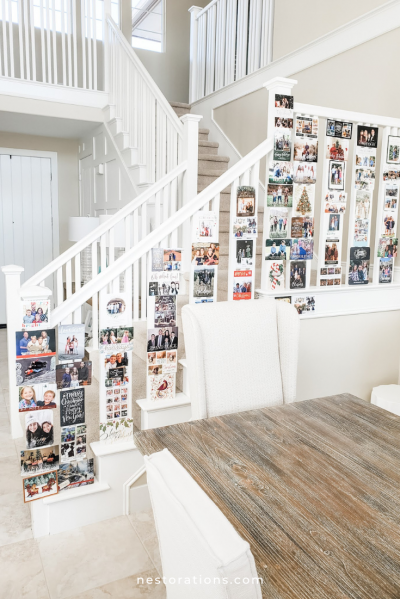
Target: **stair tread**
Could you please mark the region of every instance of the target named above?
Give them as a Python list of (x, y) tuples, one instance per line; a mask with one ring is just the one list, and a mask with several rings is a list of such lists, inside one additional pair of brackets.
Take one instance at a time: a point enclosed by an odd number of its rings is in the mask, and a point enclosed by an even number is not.
[(176, 102), (170, 102), (171, 107), (181, 108), (185, 108), (190, 109), (191, 107), (191, 105), (186, 103)]
[(217, 178), (226, 172), (226, 168), (225, 170), (214, 168), (199, 167), (198, 170), (198, 174), (200, 178), (202, 176), (215, 177)]
[(225, 156), (214, 155), (206, 154), (200, 154), (199, 152), (198, 156), (198, 160), (202, 160), (212, 162), (223, 162), (228, 163), (230, 160), (230, 158)]
[(201, 147), (206, 147), (217, 148), (219, 147), (219, 143), (217, 142), (213, 142), (202, 140), (198, 140), (198, 145)]
[(199, 128), (199, 133), (202, 134), (209, 134), (210, 130), (209, 132), (209, 129), (203, 128)]

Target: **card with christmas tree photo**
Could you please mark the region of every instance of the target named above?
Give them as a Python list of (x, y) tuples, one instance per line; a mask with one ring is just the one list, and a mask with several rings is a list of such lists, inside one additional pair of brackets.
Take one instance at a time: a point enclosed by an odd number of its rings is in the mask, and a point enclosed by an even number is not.
[(315, 198), (315, 185), (294, 184), (293, 197), (293, 216), (312, 216), (314, 212)]

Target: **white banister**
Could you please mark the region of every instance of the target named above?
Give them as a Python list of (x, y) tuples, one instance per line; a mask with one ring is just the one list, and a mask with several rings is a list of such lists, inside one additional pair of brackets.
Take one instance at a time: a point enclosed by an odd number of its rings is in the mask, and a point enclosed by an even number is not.
[(266, 66), (272, 61), (274, 8), (275, 0), (212, 0), (203, 10), (195, 6), (190, 7), (190, 72), (189, 101), (192, 103)]

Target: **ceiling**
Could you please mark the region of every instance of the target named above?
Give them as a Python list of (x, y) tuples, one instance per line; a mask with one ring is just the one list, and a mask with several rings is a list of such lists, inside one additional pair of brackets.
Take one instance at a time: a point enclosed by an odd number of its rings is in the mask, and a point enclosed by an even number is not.
[(79, 120), (58, 118), (19, 113), (8, 112), (0, 111), (0, 139), (1, 137), (1, 132), (16, 133), (29, 135), (73, 139), (79, 139), (95, 129), (101, 123)]

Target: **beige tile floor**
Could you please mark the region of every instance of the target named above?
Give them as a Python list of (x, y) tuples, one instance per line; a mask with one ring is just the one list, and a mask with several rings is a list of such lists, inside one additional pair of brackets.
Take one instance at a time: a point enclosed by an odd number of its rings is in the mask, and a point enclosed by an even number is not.
[(6, 344), (6, 330), (0, 330), (0, 446), (0, 596), (9, 599), (135, 599), (142, 598), (161, 599), (166, 597), (164, 584), (147, 584), (146, 579), (162, 575), (158, 543), (152, 513), (146, 512), (119, 517), (56, 535), (33, 539), (31, 524), (30, 506), (23, 503), (22, 487), (18, 451), (22, 447), (21, 440), (13, 441), (9, 431), (8, 400), (8, 376), (5, 352)]

